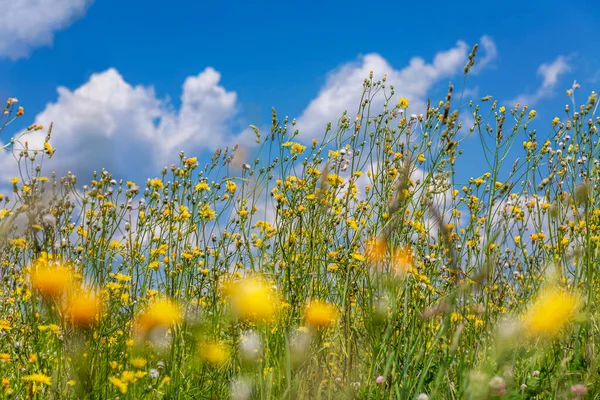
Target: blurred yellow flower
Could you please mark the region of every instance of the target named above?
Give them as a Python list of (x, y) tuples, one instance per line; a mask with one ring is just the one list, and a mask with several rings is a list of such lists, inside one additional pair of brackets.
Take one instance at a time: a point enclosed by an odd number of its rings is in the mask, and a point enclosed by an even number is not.
[(36, 373), (23, 377), (22, 380), (25, 381), (35, 382), (37, 383), (49, 385), (51, 384), (51, 378), (41, 373)]
[(169, 300), (159, 300), (150, 304), (137, 318), (135, 324), (140, 334), (147, 335), (152, 330), (158, 327), (169, 327), (179, 322), (181, 318), (181, 310), (175, 303)]
[(92, 325), (95, 321), (97, 315), (101, 313), (101, 307), (97, 297), (92, 292), (81, 292), (68, 297), (67, 303), (67, 313), (69, 314), (72, 324), (75, 326), (83, 327)]
[(229, 360), (230, 356), (230, 350), (225, 344), (217, 342), (210, 342), (208, 343), (204, 343), (200, 345), (200, 356), (203, 360), (212, 364), (216, 366), (222, 366)]
[(551, 337), (557, 334), (572, 321), (579, 306), (579, 300), (576, 295), (551, 287), (542, 290), (539, 296), (530, 306), (522, 321), (525, 331), (528, 336), (544, 336)]
[(407, 108), (409, 105), (409, 100), (406, 98), (399, 98), (398, 103), (398, 107), (403, 108)]
[(71, 269), (60, 265), (54, 266), (39, 262), (32, 266), (31, 273), (31, 283), (34, 290), (46, 297), (55, 297), (59, 296), (69, 288), (73, 282), (73, 274)]
[(315, 300), (310, 303), (305, 312), (305, 319), (306, 323), (314, 328), (320, 328), (325, 327), (333, 323), (337, 320), (337, 313), (335, 307), (332, 305), (323, 301)]
[(278, 309), (278, 298), (271, 288), (263, 279), (256, 277), (248, 277), (231, 284), (226, 287), (233, 313), (239, 318), (254, 321), (268, 321), (274, 318)]
[(125, 394), (127, 391), (127, 386), (128, 386), (126, 382), (122, 382), (119, 378), (113, 377), (109, 377), (109, 382), (114, 386), (123, 394)]

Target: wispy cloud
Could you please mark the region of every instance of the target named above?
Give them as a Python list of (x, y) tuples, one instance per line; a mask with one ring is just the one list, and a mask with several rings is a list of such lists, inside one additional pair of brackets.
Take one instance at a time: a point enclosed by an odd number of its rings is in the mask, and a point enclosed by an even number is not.
[(565, 56), (558, 56), (552, 63), (540, 65), (537, 72), (542, 78), (542, 82), (539, 88), (532, 94), (521, 94), (514, 99), (507, 102), (510, 104), (518, 104), (532, 106), (542, 99), (550, 97), (553, 93), (553, 90), (561, 76), (573, 69)]
[(66, 28), (84, 15), (93, 0), (0, 0), (0, 58), (5, 57), (12, 59), (27, 57), (33, 49), (42, 46), (52, 45), (55, 32)]

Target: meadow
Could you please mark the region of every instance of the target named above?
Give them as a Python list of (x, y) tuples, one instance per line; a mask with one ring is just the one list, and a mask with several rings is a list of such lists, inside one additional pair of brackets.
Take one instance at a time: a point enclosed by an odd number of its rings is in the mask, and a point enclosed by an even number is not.
[[(59, 176), (43, 168), (44, 159), (61, 156), (61, 149), (52, 147), (52, 128), (33, 124), (10, 140), (12, 127), (28, 118), (16, 99), (9, 99), (0, 118), (2, 151), (12, 152), (20, 170), (0, 196), (0, 392), (4, 398), (201, 399), (541, 399), (600, 398), (599, 295), (600, 191), (597, 95), (593, 92), (578, 105), (575, 98), (576, 86), (567, 92), (570, 104), (549, 121), (539, 121), (535, 111), (523, 104), (501, 105), (490, 96), (469, 101), (451, 84), (444, 99), (431, 100), (422, 114), (412, 114), (410, 100), (396, 95), (402, 91), (371, 75), (363, 81), (363, 97), (357, 107), (323, 129), (322, 136), (307, 142), (300, 140), (295, 121), (272, 112), (271, 128), (265, 131), (253, 126), (255, 145), (220, 149), (205, 163), (181, 153), (180, 159), (144, 182), (125, 181), (109, 173), (110, 166), (91, 177)], [(457, 165), (471, 163), (462, 147), (465, 140), (479, 141), (487, 164), (470, 167), (476, 177), (457, 179)], [(44, 148), (30, 149), (26, 138), (34, 131), (47, 132)], [(477, 56), (474, 47), (464, 71), (466, 77)]]

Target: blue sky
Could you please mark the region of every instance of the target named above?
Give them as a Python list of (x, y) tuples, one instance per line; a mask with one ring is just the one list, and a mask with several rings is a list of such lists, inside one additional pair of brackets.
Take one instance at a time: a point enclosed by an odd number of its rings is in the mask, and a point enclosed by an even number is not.
[[(468, 80), (467, 87), (475, 99), (491, 93), (500, 103), (526, 99), (548, 125), (551, 118), (561, 112), (567, 100), (564, 93), (576, 79), (582, 86), (581, 92), (596, 90), (600, 84), (600, 55), (593, 44), (598, 41), (600, 8), (595, 1), (563, 2), (430, 2), (425, 3), (325, 1), (319, 3), (257, 0), (219, 2), (132, 0), (0, 0), (0, 97), (17, 97), (26, 110), (25, 122), (55, 123), (54, 140), (65, 167), (85, 174), (103, 165), (122, 176), (135, 164), (145, 166), (135, 171), (156, 176), (160, 166), (171, 162), (182, 147), (190, 155), (203, 155), (219, 146), (253, 139), (243, 133), (248, 124), (263, 126), (269, 122), (271, 107), (304, 123), (306, 140), (346, 107), (356, 108), (353, 96), (360, 89), (364, 72), (374, 67), (376, 75), (386, 73), (407, 87), (396, 86), (397, 95), (407, 95), (416, 109), (428, 97), (443, 99), (449, 80), (460, 87), (465, 57), (474, 43), (488, 43), (481, 48), (479, 69)], [(476, 152), (479, 142), (474, 139), (465, 148)], [(0, 157), (0, 167), (8, 175), (8, 162)], [(15, 134), (17, 127), (3, 135)]]

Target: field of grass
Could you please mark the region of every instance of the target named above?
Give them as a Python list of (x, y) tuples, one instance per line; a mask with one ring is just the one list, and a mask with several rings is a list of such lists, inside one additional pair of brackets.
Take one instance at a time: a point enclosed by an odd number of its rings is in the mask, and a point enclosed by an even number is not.
[[(597, 99), (595, 92), (579, 105), (572, 90), (568, 93), (571, 104), (550, 121), (537, 121), (536, 112), (523, 105), (502, 106), (490, 98), (469, 102), (451, 85), (444, 100), (430, 102), (422, 115), (412, 115), (410, 99), (398, 98), (391, 87), (371, 74), (363, 83), (364, 96), (355, 113), (344, 115), (310, 143), (299, 139), (294, 122), (273, 113), (270, 131), (254, 128), (256, 145), (218, 150), (206, 164), (182, 154), (179, 161), (144, 182), (121, 181), (105, 169), (92, 177), (56, 176), (39, 166), (45, 158), (65, 156), (52, 147), (51, 128), (32, 126), (10, 143), (10, 122), (27, 118), (17, 102), (9, 99), (0, 123), (4, 151), (13, 151), (21, 172), (0, 196), (0, 392), (5, 398), (246, 399), (509, 399), (600, 398), (599, 300), (600, 186)], [(476, 176), (468, 180), (456, 178), (456, 167), (471, 160), (461, 151), (464, 140), (480, 141), (487, 164), (470, 168)], [(27, 134), (36, 130), (49, 131), (43, 150), (26, 147)]]

